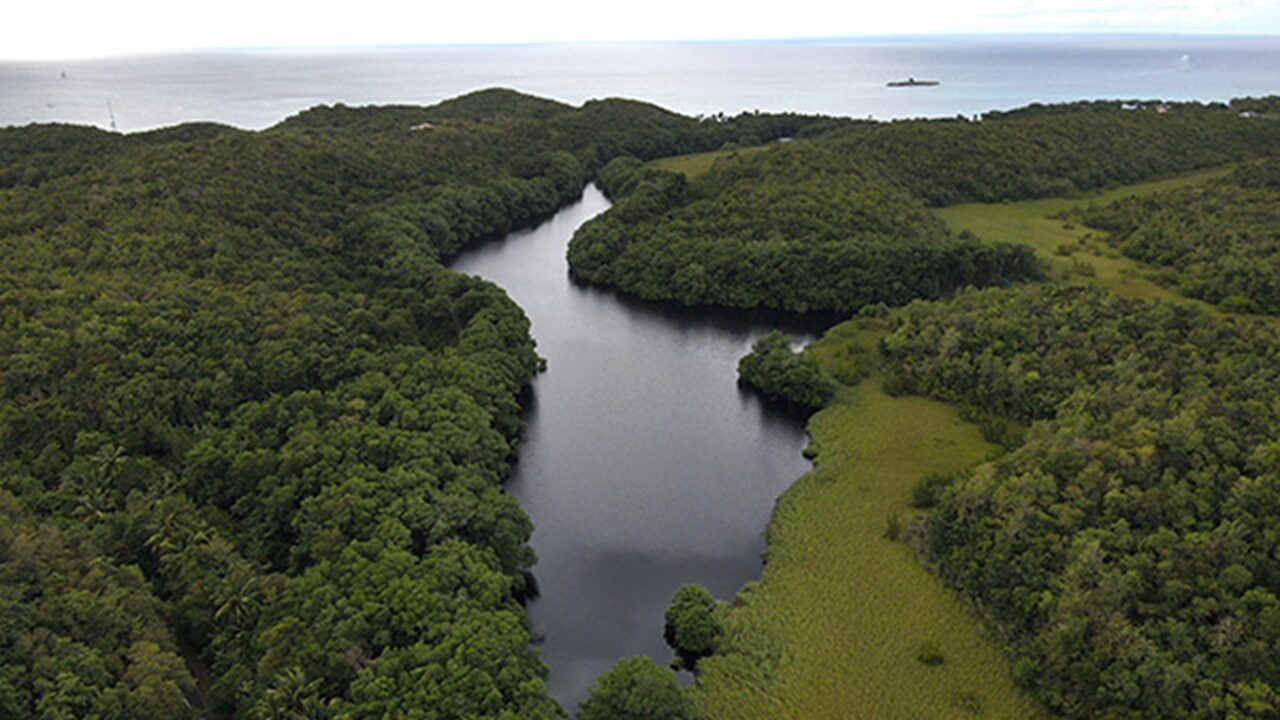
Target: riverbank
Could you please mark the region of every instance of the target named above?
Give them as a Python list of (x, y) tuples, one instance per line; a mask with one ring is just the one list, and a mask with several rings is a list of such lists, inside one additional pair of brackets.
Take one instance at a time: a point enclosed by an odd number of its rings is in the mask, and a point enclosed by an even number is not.
[[(1033, 718), (1038, 710), (1013, 683), (1007, 658), (976, 618), (930, 574), (903, 543), (885, 537), (892, 517), (905, 525), (912, 487), (927, 474), (956, 472), (977, 465), (995, 449), (949, 405), (917, 397), (890, 397), (874, 372), (855, 386), (843, 386), (836, 402), (811, 418), (808, 427), (815, 467), (780, 497), (769, 528), (768, 562), (759, 581), (745, 587), (727, 612), (725, 637), (719, 653), (700, 662), (698, 678), (690, 694), (700, 716), (713, 719), (848, 717), (856, 707), (858, 716), (888, 720), (972, 716)], [(849, 378), (849, 365), (871, 357), (877, 336), (861, 320), (836, 326), (810, 348), (831, 376)], [(943, 662), (929, 665), (918, 657), (927, 649), (937, 649)]]

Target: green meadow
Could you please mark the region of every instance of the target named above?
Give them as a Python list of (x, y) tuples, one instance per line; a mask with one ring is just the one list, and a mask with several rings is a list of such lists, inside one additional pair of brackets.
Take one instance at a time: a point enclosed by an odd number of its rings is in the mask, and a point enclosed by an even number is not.
[[(980, 464), (994, 449), (951, 406), (918, 397), (892, 397), (883, 392), (874, 371), (855, 385), (843, 385), (838, 400), (809, 422), (815, 468), (799, 480), (779, 499), (769, 530), (768, 560), (760, 580), (745, 587), (726, 614), (726, 630), (719, 653), (702, 661), (691, 696), (700, 717), (729, 720), (753, 718), (1025, 718), (1037, 715), (1036, 706), (1014, 685), (1003, 649), (986, 634), (980, 621), (918, 562), (903, 541), (886, 538), (891, 523), (907, 526), (911, 488), (925, 475), (958, 471)], [(839, 324), (810, 349), (832, 376), (849, 379), (858, 376), (872, 360), (876, 335), (865, 320)]]
[(691, 180), (710, 171), (717, 161), (723, 158), (748, 155), (764, 151), (774, 145), (750, 146), (736, 149), (722, 150), (700, 153), (665, 157), (651, 161), (648, 165), (661, 169), (684, 174), (687, 179)]
[(935, 213), (955, 231), (968, 230), (987, 242), (1015, 242), (1032, 246), (1040, 258), (1060, 274), (1084, 276), (1122, 296), (1192, 303), (1217, 312), (1210, 304), (1187, 298), (1151, 279), (1152, 270), (1140, 262), (1126, 257), (1106, 243), (1105, 233), (1053, 217), (1074, 207), (1091, 204), (1107, 204), (1126, 197), (1142, 196), (1202, 182), (1226, 175), (1232, 168), (1222, 167), (1150, 182), (1125, 186), (1075, 197), (1001, 203), (969, 203), (937, 209)]
[[(1234, 166), (1225, 166), (1155, 181), (1118, 187), (1105, 191), (1072, 197), (1001, 203), (970, 203), (935, 209), (935, 213), (956, 232), (968, 230), (987, 242), (1018, 242), (1034, 247), (1038, 257), (1047, 262), (1054, 276), (1084, 278), (1124, 297), (1191, 304), (1219, 316), (1227, 314), (1215, 305), (1188, 297), (1157, 281), (1158, 270), (1140, 261), (1125, 256), (1107, 242), (1106, 233), (1056, 217), (1072, 208), (1106, 204), (1128, 197), (1137, 197), (1197, 184), (1227, 175)], [(1245, 313), (1231, 313), (1236, 317), (1280, 325), (1280, 317)]]

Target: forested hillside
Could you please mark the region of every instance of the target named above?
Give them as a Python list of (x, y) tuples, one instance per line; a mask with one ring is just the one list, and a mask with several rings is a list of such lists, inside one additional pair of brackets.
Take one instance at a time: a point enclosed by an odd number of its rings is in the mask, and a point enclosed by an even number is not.
[(1227, 309), (1264, 313), (1280, 313), (1280, 160), (1272, 159), (1239, 166), (1229, 176), (1217, 181), (1142, 198), (1134, 198), (1099, 207), (1090, 207), (1071, 214), (1073, 219), (1109, 232), (1111, 241), (1126, 255), (1165, 270), (1155, 277), (1187, 295), (1220, 304)]
[(855, 158), (829, 154), (825, 141), (790, 144), (721, 164), (689, 185), (681, 174), (632, 166), (622, 157), (603, 169), (607, 189), (619, 188), (616, 207), (581, 228), (570, 244), (569, 261), (575, 276), (615, 286), (641, 297), (740, 308), (765, 307), (799, 311), (818, 310), (849, 311), (870, 303), (902, 304), (919, 297), (939, 297), (961, 286), (997, 284), (1039, 275), (1029, 249), (1006, 244), (983, 245), (973, 239), (953, 236), (921, 203)]
[(500, 144), (480, 151), (482, 155), (497, 156), (502, 149), (517, 156), (529, 154), (530, 146), (544, 145), (571, 151), (594, 169), (620, 154), (644, 159), (719, 149), (726, 144), (754, 145), (785, 137), (820, 135), (851, 124), (847, 119), (789, 113), (743, 113), (736, 116), (687, 117), (641, 101), (614, 98), (588, 101), (580, 108), (497, 88), (473, 93), (426, 108), (407, 106), (319, 106), (283, 121), (278, 130), (320, 130), (363, 137), (384, 131), (402, 135), (408, 128), (419, 127), (419, 133), (466, 129), (487, 144)]
[(1191, 307), (1123, 300), (1095, 288), (1030, 286), (1022, 289), (968, 292), (947, 303), (915, 303), (896, 316), (896, 328), (879, 344), (895, 391), (929, 395), (1031, 425), (1025, 444), (991, 465), (930, 492), (933, 508), (914, 529), (915, 542), (944, 579), (958, 587), (1017, 647), (1016, 675), (1051, 707), (1070, 718), (1172, 718), (1273, 717), (1280, 702), (1280, 567), (1277, 563), (1280, 528), (1280, 409), (1274, 397), (1280, 378), (1280, 336), (1265, 324), (1220, 320)]
[(1008, 117), (978, 121), (944, 120), (899, 122), (855, 127), (833, 139), (846, 153), (871, 159), (891, 177), (932, 206), (1045, 197), (1129, 183), (1280, 151), (1280, 129), (1275, 124), (1242, 118), (1230, 110), (1189, 103), (1170, 107), (1162, 114), (1149, 102), (1148, 109), (1016, 114)]
[(257, 134), (205, 123), (128, 136), (63, 125), (0, 129), (0, 462), (0, 717), (190, 718), (210, 707), (227, 717), (417, 717), (532, 718), (564, 715), (548, 695), (519, 600), (532, 557), (527, 516), (501, 489), (520, 429), (518, 394), (539, 366), (526, 318), (498, 287), (448, 271), (440, 261), (471, 242), (535, 222), (575, 197), (597, 167), (616, 153), (668, 154), (797, 131), (826, 119), (760, 115), (697, 121), (634, 102), (604, 101), (578, 109), (505, 91), (486, 91), (428, 108), (316, 108)]
[(726, 306), (848, 311), (876, 301), (899, 305), (916, 298), (937, 298), (961, 287), (995, 285), (1036, 277), (1037, 270), (1027, 249), (952, 236), (925, 208), (961, 202), (1014, 200), (1067, 194), (1280, 152), (1280, 123), (1243, 118), (1228, 108), (1187, 103), (1160, 112), (1150, 109), (1128, 111), (1110, 105), (1087, 110), (1070, 106), (994, 116), (984, 120), (926, 120), (852, 124), (815, 139), (721, 160), (710, 172), (685, 185), (681, 179), (630, 163), (614, 171), (612, 182), (622, 190), (617, 207), (580, 230), (570, 249), (570, 265), (577, 276), (647, 298)]

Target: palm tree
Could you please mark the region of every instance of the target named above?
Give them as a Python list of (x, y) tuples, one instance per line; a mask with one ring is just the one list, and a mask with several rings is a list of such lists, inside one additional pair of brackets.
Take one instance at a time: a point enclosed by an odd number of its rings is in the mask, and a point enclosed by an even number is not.
[(271, 687), (264, 692), (255, 705), (253, 713), (256, 720), (320, 720), (324, 715), (324, 704), (319, 695), (320, 680), (308, 681), (303, 671), (297, 667), (292, 667), (277, 675)]
[(249, 628), (256, 621), (262, 598), (262, 591), (259, 576), (247, 564), (236, 564), (223, 582), (222, 587), (224, 594), (215, 614), (215, 620), (229, 623), (232, 628), (242, 630)]

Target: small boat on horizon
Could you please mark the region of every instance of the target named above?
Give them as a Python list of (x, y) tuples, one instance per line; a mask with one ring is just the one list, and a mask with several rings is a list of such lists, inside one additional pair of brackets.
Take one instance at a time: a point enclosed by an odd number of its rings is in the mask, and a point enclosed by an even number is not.
[(891, 81), (887, 83), (887, 87), (893, 88), (902, 87), (927, 87), (941, 85), (940, 81), (934, 80), (917, 80), (913, 76), (904, 81)]

